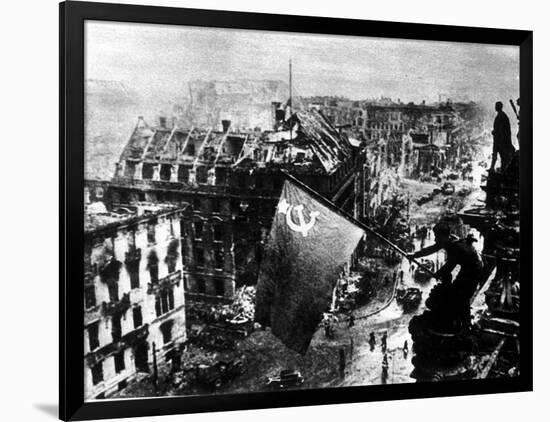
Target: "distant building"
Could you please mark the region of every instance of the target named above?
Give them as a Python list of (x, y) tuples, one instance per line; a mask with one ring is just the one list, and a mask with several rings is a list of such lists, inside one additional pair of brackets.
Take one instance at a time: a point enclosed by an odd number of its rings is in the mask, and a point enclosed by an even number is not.
[(84, 347), (85, 399), (102, 398), (123, 388), (140, 373), (152, 372), (154, 353), (158, 365), (171, 361), (175, 365), (179, 364), (176, 351), (186, 338), (184, 285), (185, 281), (182, 270), (181, 227), (185, 225), (185, 212), (183, 208), (177, 209), (143, 204), (128, 210), (107, 211), (101, 202), (93, 202), (87, 206), (85, 226), (84, 299), (85, 310), (84, 321)]

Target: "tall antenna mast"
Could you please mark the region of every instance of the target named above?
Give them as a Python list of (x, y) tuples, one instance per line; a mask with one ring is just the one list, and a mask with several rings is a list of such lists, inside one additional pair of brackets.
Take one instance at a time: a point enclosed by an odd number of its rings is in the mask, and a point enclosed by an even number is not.
[(292, 114), (292, 62), (290, 58), (289, 60), (289, 101), (290, 111)]
[[(289, 109), (290, 107), (289, 114), (289, 121), (292, 114), (292, 62), (290, 57), (289, 62)], [(292, 139), (292, 126), (293, 125), (289, 124), (289, 141), (293, 140)]]

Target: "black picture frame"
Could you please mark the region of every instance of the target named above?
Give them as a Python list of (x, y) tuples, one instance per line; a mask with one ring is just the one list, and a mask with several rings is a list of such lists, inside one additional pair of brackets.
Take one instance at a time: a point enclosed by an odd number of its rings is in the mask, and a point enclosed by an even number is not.
[[(371, 21), (332, 18), (282, 15), (81, 2), (73, 1), (59, 4), (60, 28), (60, 121), (60, 263), (60, 351), (59, 362), (60, 368), (59, 415), (62, 420), (80, 420), (234, 410), (435, 397), (531, 391), (533, 386), (532, 345), (532, 319), (532, 119), (533, 33), (529, 31)], [(148, 23), (309, 33), (497, 44), (520, 46), (521, 136), (521, 273), (523, 299), (521, 317), (521, 374), (518, 378), (435, 383), (384, 385), (260, 393), (220, 395), (213, 400), (211, 396), (172, 397), (84, 402), (83, 337), (83, 278), (84, 192), (84, 20)]]

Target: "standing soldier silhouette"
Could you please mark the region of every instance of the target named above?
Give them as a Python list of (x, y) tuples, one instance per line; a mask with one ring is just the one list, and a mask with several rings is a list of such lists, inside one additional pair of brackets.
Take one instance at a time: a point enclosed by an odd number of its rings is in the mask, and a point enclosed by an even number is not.
[(510, 123), (508, 116), (503, 111), (503, 103), (499, 101), (495, 105), (495, 109), (497, 113), (494, 121), (494, 125), (492, 133), (493, 135), (493, 149), (491, 166), (489, 171), (494, 171), (497, 159), (497, 155), (500, 155), (501, 166), (501, 170), (505, 169), (512, 159), (515, 152), (515, 149), (512, 143)]

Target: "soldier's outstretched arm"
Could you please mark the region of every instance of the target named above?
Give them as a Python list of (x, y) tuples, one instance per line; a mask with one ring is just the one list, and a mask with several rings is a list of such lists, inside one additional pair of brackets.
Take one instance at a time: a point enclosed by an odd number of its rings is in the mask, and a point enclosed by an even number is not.
[(427, 256), (437, 252), (441, 249), (442, 249), (442, 246), (436, 243), (432, 245), (431, 245), (416, 252), (412, 254), (411, 253), (411, 258), (419, 258)]

